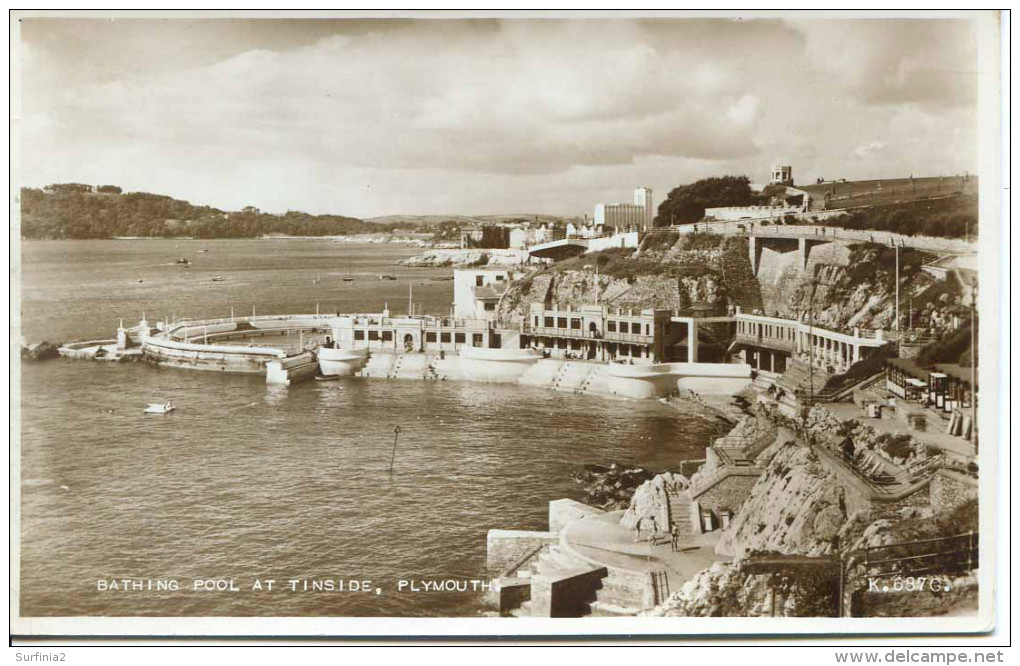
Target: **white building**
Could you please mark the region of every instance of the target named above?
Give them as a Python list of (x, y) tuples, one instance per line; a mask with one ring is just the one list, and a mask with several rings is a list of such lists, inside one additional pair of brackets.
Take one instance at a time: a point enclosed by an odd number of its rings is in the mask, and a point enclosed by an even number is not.
[(497, 303), (510, 280), (510, 272), (505, 270), (484, 269), (486, 270), (454, 270), (454, 316), (478, 319), (490, 319), (494, 317)]
[(600, 203), (595, 206), (594, 215), (595, 224), (597, 227), (610, 226), (619, 229), (634, 229), (645, 230), (652, 227), (655, 212), (652, 189), (645, 187), (640, 187), (634, 190), (633, 203)]
[(509, 239), (509, 247), (513, 249), (524, 249), (533, 242), (534, 235), (529, 228), (522, 227), (515, 227), (511, 229)]

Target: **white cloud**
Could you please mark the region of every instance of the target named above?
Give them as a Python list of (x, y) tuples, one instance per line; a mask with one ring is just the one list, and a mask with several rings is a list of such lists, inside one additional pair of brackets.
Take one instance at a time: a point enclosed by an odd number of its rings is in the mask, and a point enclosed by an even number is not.
[[(119, 50), (114, 37), (69, 40), (49, 38), (30, 43), (23, 140), (26, 178), (35, 185), (58, 181), (110, 182), (226, 207), (252, 204), (268, 210), (300, 209), (368, 216), (387, 213), (584, 212), (598, 200), (624, 199), (635, 184), (648, 184), (660, 192), (709, 174), (744, 173), (760, 181), (772, 155), (783, 155), (803, 181), (812, 175), (888, 176), (903, 168), (918, 174), (934, 163), (948, 169), (972, 157), (973, 125), (966, 97), (932, 84), (965, 80), (972, 57), (958, 30), (930, 44), (919, 27), (839, 23), (725, 22), (672, 21), (652, 24), (629, 21), (429, 22), (317, 34), (305, 40), (291, 27), (286, 39), (241, 38), (239, 30), (226, 26), (214, 56), (205, 52), (208, 34), (188, 40), (188, 32), (163, 23), (142, 31), (136, 22)], [(955, 154), (945, 154), (945, 135), (954, 135)], [(177, 51), (189, 54), (173, 66)], [(841, 154), (861, 158), (844, 164)]]
[(862, 145), (861, 145), (854, 149), (853, 154), (861, 159), (867, 159), (880, 152), (888, 145), (885, 141), (875, 141)]

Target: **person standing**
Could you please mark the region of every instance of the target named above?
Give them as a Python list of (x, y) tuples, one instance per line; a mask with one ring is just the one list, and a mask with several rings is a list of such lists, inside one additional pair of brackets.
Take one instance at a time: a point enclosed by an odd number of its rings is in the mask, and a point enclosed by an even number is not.
[(671, 552), (678, 552), (679, 540), (679, 531), (678, 527), (676, 523), (672, 523), (670, 527), (671, 545)]

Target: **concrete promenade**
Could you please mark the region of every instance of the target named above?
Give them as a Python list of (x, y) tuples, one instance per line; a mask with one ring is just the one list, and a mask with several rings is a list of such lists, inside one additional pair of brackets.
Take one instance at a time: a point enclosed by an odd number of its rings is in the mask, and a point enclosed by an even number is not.
[(721, 536), (721, 531), (696, 534), (684, 534), (680, 535), (679, 552), (672, 552), (669, 533), (658, 533), (652, 541), (645, 532), (641, 541), (635, 543), (635, 532), (619, 524), (624, 511), (614, 511), (569, 523), (563, 531), (561, 543), (576, 555), (595, 564), (636, 572), (667, 572), (670, 592), (676, 592), (683, 583), (718, 561), (729, 562), (731, 558), (715, 554), (715, 547)]

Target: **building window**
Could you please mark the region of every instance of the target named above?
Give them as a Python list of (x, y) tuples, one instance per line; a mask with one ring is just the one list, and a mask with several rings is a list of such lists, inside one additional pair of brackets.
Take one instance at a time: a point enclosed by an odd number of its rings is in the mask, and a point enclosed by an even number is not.
[(581, 343), (580, 341), (575, 339), (576, 340), (571, 340), (571, 349), (577, 351), (581, 350)]
[(450, 332), (445, 331), (440, 333), (440, 342), (443, 343), (449, 343), (451, 340), (451, 336)]
[(496, 281), (503, 281), (505, 276), (504, 276), (500, 274), (495, 276)]
[(368, 337), (369, 341), (375, 341), (379, 340), (379, 331), (375, 330), (369, 330), (368, 333)]
[(494, 311), (495, 309), (495, 305), (497, 305), (493, 302), (485, 302), (484, 305), (484, 310), (487, 311)]
[(354, 332), (354, 340), (361, 341), (365, 340), (365, 334), (363, 330), (358, 330), (357, 328)]
[(535, 327), (539, 327), (539, 316), (536, 315), (534, 318), (534, 325)]
[(616, 332), (616, 323), (614, 320), (610, 320), (608, 321), (607, 322), (607, 330), (610, 332)]
[(581, 329), (581, 319), (572, 318), (570, 321), (570, 329), (577, 330)]
[(382, 331), (382, 340), (388, 342), (393, 340), (393, 332), (389, 330), (384, 330), (386, 331)]
[(477, 347), (483, 347), (483, 335), (478, 333), (472, 334), (472, 346)]
[(567, 328), (567, 319), (564, 317), (558, 317), (557, 320), (557, 328)]
[(622, 322), (619, 322), (619, 329), (620, 333), (628, 333), (629, 329), (628, 323), (624, 321), (620, 321)]
[(457, 332), (459, 333), (455, 333), (454, 339), (455, 343), (464, 344), (466, 340), (466, 335), (463, 333)]
[(549, 316), (545, 317), (544, 318), (544, 326), (547, 327), (551, 328), (555, 326), (554, 319), (553, 317), (547, 317)]
[(435, 343), (436, 341), (436, 333), (434, 332), (426, 332), (426, 342), (429, 343)]
[(483, 286), (484, 280), (484, 276), (482, 275), (476, 275), (475, 278), (475, 286)]

